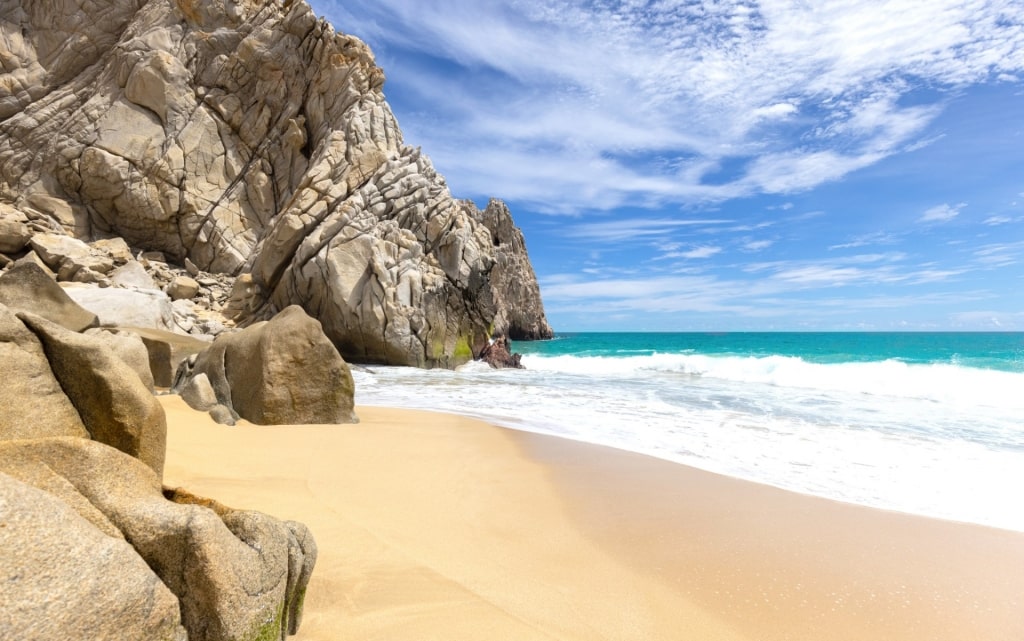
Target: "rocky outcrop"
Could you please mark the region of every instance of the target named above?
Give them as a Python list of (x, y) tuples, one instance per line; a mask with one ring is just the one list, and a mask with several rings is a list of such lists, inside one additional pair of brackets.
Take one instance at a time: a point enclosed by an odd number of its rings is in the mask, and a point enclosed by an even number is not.
[(497, 315), (494, 320), (493, 330), (495, 335), (504, 336), (513, 340), (532, 340), (549, 339), (555, 336), (545, 317), (538, 283), (532, 266), (528, 258), (524, 237), (520, 229), (515, 226), (506, 203), (493, 198), (481, 214), (482, 221), (489, 231), (494, 245), (495, 264), (489, 276), (496, 300)]
[[(281, 639), (297, 631), (305, 590), (316, 558), (316, 544), (304, 525), (248, 511), (235, 510), (180, 490), (163, 491), (161, 483), (166, 437), (165, 414), (137, 373), (116, 355), (119, 350), (96, 336), (76, 333), (32, 313), (0, 307), (0, 357), (5, 365), (5, 382), (0, 388), (0, 576), (0, 638), (37, 640), (62, 639), (155, 639), (237, 641)], [(138, 339), (123, 336), (135, 357), (141, 357)]]
[(507, 337), (502, 336), (497, 338), (481, 352), (480, 359), (489, 364), (492, 368), (499, 369), (511, 368), (516, 369), (523, 369), (524, 367), (521, 363), (521, 354), (511, 352), (510, 343)]
[(166, 445), (166, 421), (163, 409), (134, 371), (101, 340), (72, 332), (32, 314), (21, 312), (17, 316), (41, 341), (51, 368), (62, 389), (76, 409), (91, 437), (140, 460), (151, 467), (158, 476), (162, 474)]
[[(129, 543), (139, 558), (127, 563), (128, 574), (123, 574), (121, 565), (104, 567), (102, 574), (82, 577), (86, 585), (64, 578), (70, 605), (56, 584), (37, 585), (39, 594), (29, 595), (4, 584), (0, 594), (9, 594), (11, 610), (21, 612), (23, 617), (10, 623), (10, 638), (105, 638), (71, 626), (94, 613), (97, 606), (108, 605), (107, 616), (115, 620), (99, 629), (117, 625), (162, 630), (161, 636), (117, 634), (110, 639), (186, 638), (177, 626), (177, 612), (168, 607), (170, 593), (178, 602), (181, 621), (189, 641), (238, 641), (282, 639), (296, 631), (304, 593), (316, 558), (316, 545), (303, 524), (283, 522), (257, 512), (235, 510), (190, 496), (165, 498), (158, 476), (142, 462), (101, 444), (84, 439), (58, 438), (0, 442), (0, 488), (11, 487), (8, 477), (46, 491), (56, 499), (29, 506), (26, 514), (0, 513), (24, 531), (10, 535), (0, 527), (0, 557), (9, 568), (7, 556), (16, 557), (25, 542), (39, 550), (39, 555), (69, 555), (75, 546), (67, 540), (73, 536), (99, 542), (76, 565), (82, 569), (130, 556), (125, 548)], [(72, 610), (101, 579), (113, 584), (109, 596), (136, 589), (140, 592), (125, 596), (125, 602), (111, 604), (106, 593), (102, 601)], [(40, 521), (52, 521), (44, 536), (27, 543), (19, 537)], [(52, 556), (32, 571), (53, 567)], [(52, 636), (33, 635), (39, 627), (53, 632)], [(12, 491), (37, 497), (16, 484)], [(81, 518), (75, 519), (61, 503), (76, 511)], [(126, 607), (133, 602), (146, 607), (135, 610)], [(55, 527), (66, 521), (67, 529)]]
[(348, 366), (323, 332), (320, 323), (309, 316), (299, 306), (290, 306), (269, 321), (257, 323), (240, 331), (218, 337), (210, 348), (182, 363), (177, 374), (174, 387), (195, 409), (206, 410), (212, 408), (206, 385), (211, 386), (217, 403), (233, 410), (238, 416), (257, 424), (333, 424), (358, 422), (353, 410), (354, 382)]
[(36, 335), (4, 305), (0, 304), (0, 360), (4, 365), (4, 384), (0, 386), (0, 439), (16, 439), (52, 436), (75, 436), (88, 438), (89, 434), (78, 413), (51, 370), (42, 344)]
[[(202, 3), (191, 0), (121, 0), (98, 7), (80, 0), (59, 0), (44, 4), (8, 1), (0, 27), (0, 39), (8, 45), (0, 72), (0, 198), (19, 212), (9, 237), (12, 248), (21, 242), (22, 225), (82, 239), (122, 237), (133, 249), (159, 251), (169, 262), (210, 273), (250, 276), (231, 311), (242, 325), (266, 319), (295, 303), (317, 319), (346, 360), (449, 368), (478, 355), (495, 327), (518, 339), (549, 335), (532, 269), (510, 222), (453, 199), (445, 182), (421, 151), (407, 146), (382, 92), (384, 75), (361, 40), (335, 32), (302, 1), (248, 0)], [(50, 244), (29, 242), (60, 278), (103, 284), (110, 279), (110, 266), (79, 246), (58, 248), (75, 261), (55, 260)], [(185, 296), (193, 290), (188, 288), (174, 287), (174, 296)]]

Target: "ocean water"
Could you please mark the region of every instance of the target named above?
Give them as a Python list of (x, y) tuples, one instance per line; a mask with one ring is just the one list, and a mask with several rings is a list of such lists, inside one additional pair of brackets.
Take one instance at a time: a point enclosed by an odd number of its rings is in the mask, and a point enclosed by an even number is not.
[(494, 424), (616, 447), (791, 490), (874, 507), (1024, 531), (1024, 333), (565, 333), (550, 341), (513, 343), (513, 350), (522, 353), (525, 370), (495, 370), (474, 362), (454, 371), (373, 366), (356, 372), (356, 403), (446, 411), (482, 418)]

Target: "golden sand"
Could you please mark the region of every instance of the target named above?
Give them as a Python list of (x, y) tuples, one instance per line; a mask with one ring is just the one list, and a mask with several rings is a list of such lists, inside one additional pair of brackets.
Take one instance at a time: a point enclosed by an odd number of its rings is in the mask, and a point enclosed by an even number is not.
[(343, 426), (221, 427), (174, 396), (162, 397), (169, 425), (165, 482), (229, 504), (307, 523), (321, 551), (309, 590), (299, 640), (461, 641), (598, 640), (1024, 641), (1024, 534), (880, 511), (795, 494), (621, 451), (499, 428), (455, 415), (366, 407), (356, 408), (362, 423)]

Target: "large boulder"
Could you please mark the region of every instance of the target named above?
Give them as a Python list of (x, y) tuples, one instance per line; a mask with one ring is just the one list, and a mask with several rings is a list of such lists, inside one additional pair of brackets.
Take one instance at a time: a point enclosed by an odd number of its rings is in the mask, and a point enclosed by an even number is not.
[[(162, 252), (169, 262), (209, 272), (251, 275), (241, 322), (266, 320), (293, 303), (317, 319), (346, 360), (450, 368), (479, 355), (495, 325), (514, 337), (544, 336), (546, 324), (523, 248), (522, 260), (511, 260), (475, 205), (454, 200), (444, 179), (420, 151), (408, 146), (382, 91), (384, 76), (365, 44), (319, 20), (307, 3), (264, 0), (226, 3), (123, 1), (88, 7), (89, 21), (74, 3), (66, 11), (23, 0), (5, 3), (0, 39), (9, 44), (0, 73), (0, 195), (49, 226), (80, 238), (121, 236), (133, 247)], [(106, 279), (107, 263), (86, 264), (95, 254), (50, 237), (34, 244), (62, 278)], [(507, 273), (495, 284), (494, 269)]]
[(90, 327), (96, 327), (99, 323), (98, 317), (78, 304), (36, 263), (30, 261), (16, 264), (0, 276), (0, 303), (10, 308), (31, 311), (72, 331), (82, 331)]
[(173, 308), (170, 298), (163, 291), (151, 290), (140, 290), (113, 288), (69, 287), (65, 291), (77, 304), (96, 315), (102, 327), (124, 327), (157, 329), (172, 332), (175, 326)]
[(109, 641), (162, 639), (186, 641), (177, 599), (119, 532), (104, 532), (54, 495), (0, 473), (0, 580), (0, 631), (4, 638), (21, 641)]
[[(182, 639), (172, 612), (168, 612), (163, 586), (179, 600), (181, 620), (190, 641), (240, 641), (282, 639), (296, 630), (305, 591), (316, 557), (316, 546), (306, 527), (296, 522), (283, 522), (257, 512), (235, 510), (185, 494), (165, 497), (158, 477), (140, 461), (101, 444), (83, 439), (61, 438), (0, 442), (0, 472), (45, 491), (79, 513), (80, 519), (72, 519), (67, 510), (48, 501), (28, 508), (35, 524), (56, 517), (40, 549), (65, 555), (73, 548), (66, 540), (83, 532), (102, 544), (89, 549), (77, 567), (84, 570), (104, 562), (109, 563), (103, 573), (80, 577), (84, 584), (66, 582), (67, 596), (59, 601), (21, 590), (17, 574), (7, 572), (23, 547), (33, 544), (21, 538), (31, 530), (24, 526), (1, 547), (0, 594), (21, 617), (10, 625), (10, 638), (26, 638), (25, 634), (50, 625), (54, 616), (67, 622), (92, 615), (92, 610), (70, 611), (100, 579), (114, 583), (109, 595), (117, 595), (133, 586), (140, 590), (109, 610), (126, 627), (123, 639)], [(126, 540), (161, 582), (153, 582), (137, 561), (127, 565), (127, 576), (114, 554), (99, 555), (105, 548), (124, 555)], [(27, 638), (103, 638), (87, 628), (63, 634), (63, 624), (45, 628), (57, 634)], [(165, 631), (158, 636), (130, 635), (145, 623)], [(141, 602), (159, 605), (153, 609), (128, 609), (128, 604)], [(34, 572), (53, 571), (52, 560), (33, 567)], [(59, 590), (60, 584), (48, 584), (48, 590)], [(100, 626), (104, 631), (117, 622)]]
[(0, 203), (0, 254), (15, 254), (21, 252), (28, 244), (32, 236), (32, 232), (28, 225), (28, 218), (24, 213), (4, 204)]
[(240, 416), (254, 423), (267, 425), (274, 424), (352, 423), (358, 421), (353, 410), (354, 383), (348, 366), (324, 333), (319, 322), (308, 316), (299, 306), (290, 306), (269, 321), (257, 323), (240, 331), (219, 336), (208, 349), (181, 365), (174, 388), (181, 391), (195, 376), (206, 375), (219, 403), (233, 409)]
[(77, 411), (92, 438), (137, 458), (152, 468), (158, 476), (162, 475), (166, 446), (166, 418), (161, 406), (133, 369), (114, 354), (104, 342), (96, 338), (71, 332), (38, 316), (21, 311), (17, 317), (37, 335), (44, 348), (51, 368), (62, 389)]
[(89, 438), (89, 433), (76, 410), (52, 372), (40, 339), (19, 320), (13, 311), (0, 303), (0, 360), (4, 368), (4, 383), (0, 387), (0, 440), (32, 438), (50, 436), (75, 436)]

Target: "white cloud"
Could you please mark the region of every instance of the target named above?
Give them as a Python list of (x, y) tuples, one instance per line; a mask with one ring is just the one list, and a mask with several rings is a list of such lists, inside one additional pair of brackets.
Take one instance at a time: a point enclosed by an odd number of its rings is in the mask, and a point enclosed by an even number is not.
[(690, 259), (705, 259), (716, 255), (722, 252), (722, 247), (706, 246), (701, 246), (688, 251), (678, 253), (669, 256)]
[[(1024, 74), (1024, 5), (1017, 0), (880, 0), (872, 2), (782, 0), (697, 2), (595, 3), (570, 0), (501, 1), (497, 0), (381, 0), (349, 9), (336, 0), (314, 1), (331, 7), (338, 27), (397, 50), (412, 50), (451, 62), (444, 72), (386, 55), (381, 62), (405, 92), (417, 93), (416, 110), (410, 109), (402, 123), (408, 139), (427, 148), (457, 193), (492, 194), (545, 204), (553, 211), (568, 212), (578, 207), (608, 209), (623, 205), (724, 199), (761, 192), (786, 193), (808, 189), (935, 140), (920, 138), (944, 105), (941, 92), (984, 82), (1013, 82)], [(709, 179), (724, 160), (738, 161), (740, 170), (723, 181)], [(903, 99), (922, 86), (939, 92), (939, 96), (912, 105)], [(635, 158), (658, 154), (663, 163), (637, 164)]]
[[(628, 219), (589, 223), (583, 223), (568, 227), (565, 233), (571, 237), (602, 242), (617, 242), (646, 239), (654, 237), (664, 242), (673, 233), (679, 228), (706, 225), (728, 224), (733, 221), (720, 219), (670, 219), (666, 218), (650, 219)], [(668, 252), (674, 250), (665, 248)], [(680, 246), (674, 245), (675, 250)]]
[(775, 241), (771, 240), (758, 240), (754, 241), (747, 241), (742, 246), (742, 250), (750, 252), (756, 252), (764, 250), (774, 245)]
[(925, 211), (918, 222), (947, 222), (952, 220), (958, 216), (963, 208), (966, 207), (966, 203), (959, 203), (955, 205), (944, 204), (933, 207)]

